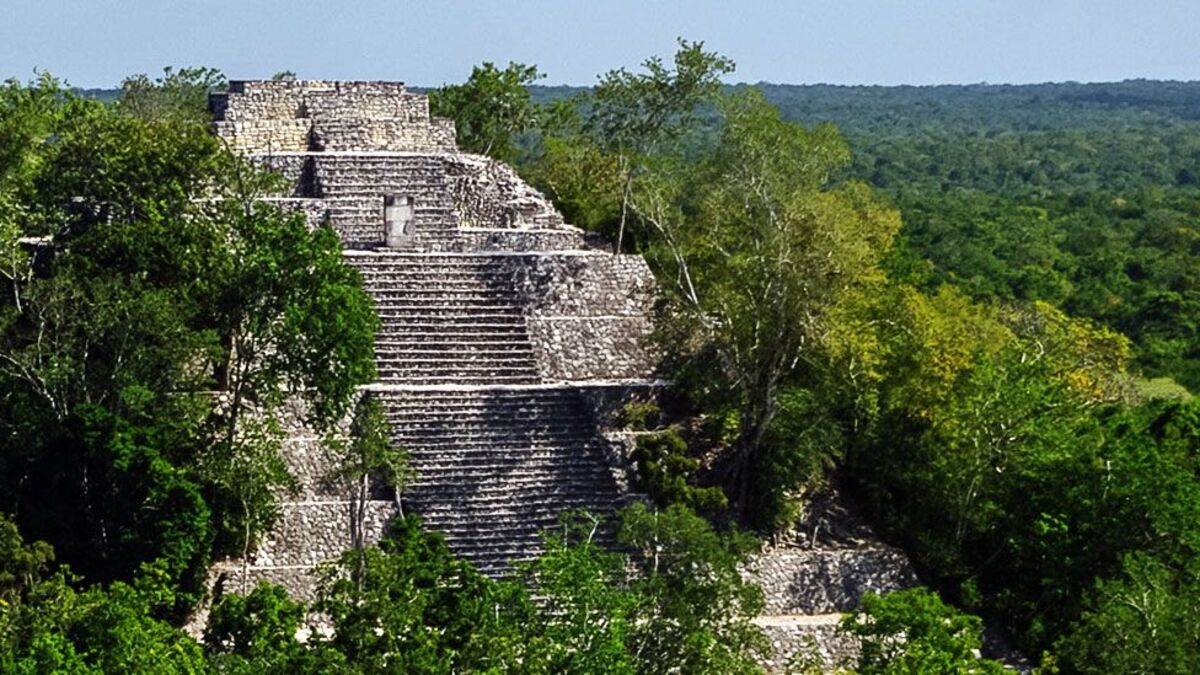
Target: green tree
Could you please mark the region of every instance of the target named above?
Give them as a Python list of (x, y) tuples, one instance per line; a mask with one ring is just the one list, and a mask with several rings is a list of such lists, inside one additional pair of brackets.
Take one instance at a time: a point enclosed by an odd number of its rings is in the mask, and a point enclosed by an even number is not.
[(392, 489), (397, 512), (403, 518), (402, 496), (406, 485), (415, 475), (408, 460), (407, 452), (391, 440), (383, 408), (378, 400), (366, 393), (359, 401), (355, 408), (348, 439), (339, 439), (332, 444), (341, 454), (337, 468), (331, 478), (352, 492), (351, 538), (354, 547), (361, 549), (366, 545), (365, 528), (372, 478), (376, 478)]
[(617, 540), (633, 551), (632, 562), (638, 572), (632, 586), (643, 599), (628, 648), (636, 655), (638, 673), (758, 673), (758, 660), (769, 647), (761, 631), (751, 621), (763, 608), (762, 590), (741, 577), (739, 565), (756, 545), (754, 538), (735, 532), (720, 534), (706, 521), (679, 504), (655, 513), (636, 503), (622, 511)]
[(861, 639), (861, 652), (855, 665), (855, 672), (866, 674), (885, 673), (906, 674), (1000, 673), (1005, 671), (1000, 662), (979, 658), (978, 653), (982, 643), (982, 623), (979, 617), (960, 613), (951, 606), (944, 604), (937, 595), (923, 589), (913, 589), (881, 595), (868, 594), (863, 597), (861, 609), (846, 616), (838, 630)]
[(145, 73), (125, 78), (121, 86), (122, 93), (118, 106), (123, 113), (149, 120), (173, 119), (204, 124), (209, 121), (208, 104), (208, 94), (222, 90), (227, 86), (226, 78), (219, 70), (205, 67), (185, 67), (177, 70), (171, 67), (165, 67), (163, 76), (152, 80)]
[(310, 231), (300, 217), (249, 205), (265, 178), (222, 149), (199, 118), (190, 114), (212, 83), (208, 73), (185, 73), (139, 87), (114, 108), (74, 97), (46, 78), (28, 87), (9, 82), (0, 98), (5, 169), (0, 174), (0, 223), (8, 228), (2, 258), (10, 263), (0, 310), (0, 409), (6, 432), (0, 451), (0, 494), (30, 534), (56, 544), (63, 558), (93, 580), (129, 579), (139, 566), (161, 556), (184, 585), (191, 585), (212, 554), (245, 550), (272, 518), (275, 494), (289, 482), (278, 453), (280, 432), (276, 418), (290, 390), (307, 405), (306, 421), (321, 430), (346, 413), (356, 386), (372, 378), (374, 314), (356, 273), (343, 263), (337, 236), (327, 228)]
[(644, 73), (631, 73), (622, 68), (607, 72), (580, 103), (588, 112), (582, 123), (583, 134), (605, 153), (616, 158), (620, 209), (614, 250), (621, 251), (634, 192), (634, 182), (637, 175), (646, 170), (644, 163), (659, 155), (676, 153), (679, 140), (693, 131), (702, 105), (713, 101), (720, 89), (720, 77), (734, 71), (734, 62), (714, 52), (705, 52), (703, 42), (692, 42), (679, 38), (672, 70), (657, 56), (643, 62)]
[(537, 631), (535, 662), (540, 662), (545, 672), (602, 673), (640, 673), (635, 655), (628, 647), (635, 625), (642, 598), (631, 586), (624, 556), (605, 549), (597, 539), (603, 521), (589, 514), (564, 514), (558, 527), (548, 530), (542, 538), (546, 549), (537, 560), (523, 567), (520, 572), (527, 589), (545, 599)]
[(49, 570), (49, 566), (54, 560), (54, 548), (41, 540), (26, 545), (14, 522), (0, 513), (0, 605), (8, 606), (13, 604), (34, 588)]
[(489, 61), (473, 68), (471, 74), (465, 83), (457, 85), (446, 85), (429, 93), (430, 114), (451, 119), (455, 122), (459, 147), (468, 152), (488, 155), (505, 162), (511, 162), (516, 158), (518, 150), (515, 140), (517, 135), (533, 127), (537, 121), (537, 108), (531, 101), (528, 86), (542, 77), (536, 67), (513, 62), (503, 69), (499, 69)]
[(694, 364), (704, 376), (683, 379), (703, 383), (700, 392), (737, 411), (739, 430), (729, 461), (733, 478), (729, 487), (744, 510), (753, 479), (751, 470), (778, 409), (779, 388), (789, 383), (815, 383), (821, 365), (819, 348), (831, 331), (829, 315), (846, 297), (884, 281), (878, 263), (899, 227), (898, 215), (875, 199), (864, 185), (832, 183), (832, 176), (847, 159), (847, 147), (831, 126), (808, 129), (783, 121), (775, 108), (753, 91), (726, 100), (722, 107), (725, 122), (717, 150), (697, 168), (674, 168), (645, 176), (635, 187), (634, 206), (653, 233), (648, 254), (672, 310), (669, 341), (677, 358)]
[(227, 594), (212, 608), (205, 631), (204, 644), (210, 670), (223, 673), (353, 672), (339, 653), (327, 647), (316, 637), (305, 644), (298, 639), (297, 633), (305, 624), (309, 609), (305, 604), (291, 599), (284, 588), (264, 583), (255, 588), (249, 595)]
[(473, 641), (495, 621), (488, 616), (509, 609), (494, 605), (493, 583), (450, 553), (439, 533), (422, 532), (418, 518), (395, 518), (379, 545), (349, 551), (325, 570), (315, 609), (329, 616), (334, 628), (328, 643), (357, 668), (371, 672), (451, 672), (469, 667), (471, 656), (480, 654)]
[(1146, 555), (1134, 554), (1125, 559), (1121, 578), (1099, 583), (1087, 609), (1076, 624), (1056, 644), (1051, 662), (1070, 672), (1091, 673), (1144, 673), (1193, 672), (1200, 667), (1200, 603), (1200, 588), (1193, 573), (1180, 573)]
[[(177, 604), (172, 589), (173, 579), (160, 564), (143, 566), (133, 584), (115, 583), (106, 589), (96, 586), (81, 592), (72, 588), (73, 577), (65, 569), (47, 573), (43, 567), (26, 575), (20, 592), (0, 597), (0, 671), (16, 673), (55, 672), (102, 673), (106, 672), (167, 673), (201, 673), (206, 669), (198, 643), (158, 617)], [(18, 534), (0, 541), (0, 559), (33, 561), (33, 566), (40, 567), (36, 559), (47, 559), (48, 547), (42, 541), (26, 546)]]

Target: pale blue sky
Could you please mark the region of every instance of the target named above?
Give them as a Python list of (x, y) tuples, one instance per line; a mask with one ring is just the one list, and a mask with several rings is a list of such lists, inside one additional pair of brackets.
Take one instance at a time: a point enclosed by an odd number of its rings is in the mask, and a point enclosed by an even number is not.
[(163, 65), (212, 65), (235, 79), (261, 78), (287, 68), (306, 78), (395, 79), (425, 86), (463, 80), (472, 65), (485, 60), (536, 63), (548, 76), (547, 83), (589, 84), (604, 69), (635, 65), (650, 54), (671, 54), (675, 35), (701, 40), (739, 63), (735, 81), (909, 84), (989, 82), (1104, 81), (1129, 78), (1200, 79), (1200, 0), (877, 0), (656, 2), (652, 0), (525, 1), (379, 0), (0, 0), (0, 77), (29, 77), (36, 66), (84, 87), (112, 87), (130, 72), (159, 73)]

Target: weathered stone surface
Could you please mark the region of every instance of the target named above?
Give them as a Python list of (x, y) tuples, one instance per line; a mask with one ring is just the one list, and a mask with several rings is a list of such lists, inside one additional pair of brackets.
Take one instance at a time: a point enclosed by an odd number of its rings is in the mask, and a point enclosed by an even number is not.
[(860, 646), (856, 639), (839, 633), (837, 627), (841, 615), (820, 615), (816, 616), (772, 617), (760, 618), (756, 623), (764, 631), (771, 648), (771, 654), (762, 665), (771, 673), (806, 672), (800, 666), (815, 666), (824, 672), (831, 672), (853, 665), (859, 654)]
[(435, 120), (430, 117), (427, 97), (407, 92), (402, 83), (389, 82), (257, 81), (233, 81), (227, 93), (213, 96), (210, 105), (214, 113), (216, 131), (234, 150), (245, 153), (301, 152), (311, 150), (374, 150), (428, 152), (454, 151), (454, 127), (448, 120)]
[(814, 495), (802, 519), (794, 529), (752, 558), (743, 569), (743, 575), (761, 585), (766, 606), (758, 621), (772, 641), (774, 652), (766, 664), (772, 672), (786, 672), (785, 666), (798, 657), (827, 670), (851, 665), (858, 652), (858, 644), (854, 638), (837, 633), (836, 627), (842, 615), (858, 608), (863, 595), (868, 592), (884, 593), (917, 586), (919, 582), (911, 564), (900, 550), (880, 542), (847, 496), (834, 488)]
[[(352, 546), (350, 528), (352, 503), (347, 500), (312, 500), (308, 501), (285, 501), (281, 503), (282, 517), (273, 530), (269, 532), (251, 557), (251, 565), (257, 568), (311, 566), (337, 557)], [(382, 533), (386, 523), (396, 512), (394, 503), (390, 500), (376, 500), (368, 503), (364, 532), (368, 541), (377, 541)]]
[(769, 548), (751, 562), (746, 571), (763, 587), (766, 602), (765, 613), (775, 615), (802, 614), (823, 614), (852, 611), (857, 608), (863, 595), (868, 592), (880, 593), (916, 586), (918, 581), (905, 555), (897, 549), (876, 543), (850, 548), (825, 548), (799, 549), (787, 547)]
[(476, 155), (458, 154), (445, 157), (447, 173), (454, 197), (455, 211), (463, 228), (478, 227), (519, 229), (524, 228), (554, 228), (563, 226), (563, 219), (547, 198), (521, 180), (512, 168), (490, 158)]

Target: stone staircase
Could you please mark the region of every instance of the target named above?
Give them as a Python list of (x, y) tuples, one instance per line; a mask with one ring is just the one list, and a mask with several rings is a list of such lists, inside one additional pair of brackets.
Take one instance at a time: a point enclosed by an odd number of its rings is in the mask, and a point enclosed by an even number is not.
[(541, 532), (553, 526), (563, 511), (584, 510), (600, 515), (610, 514), (627, 500), (618, 489), (607, 458), (607, 446), (579, 392), (568, 386), (534, 386), (505, 387), (381, 388), (374, 393), (382, 402), (396, 442), (406, 448), (419, 474), (403, 495), (406, 506), (422, 516), (428, 528), (444, 532), (452, 549), (487, 574), (498, 575), (510, 569), (512, 562), (533, 558), (539, 549)]
[(376, 345), (376, 361), (381, 383), (392, 385), (499, 385), (532, 384), (539, 382), (537, 365), (525, 321), (524, 308), (497, 256), (377, 252), (346, 256), (363, 276), (365, 288), (374, 300), (381, 323)]
[(485, 254), (448, 254), (378, 251), (349, 253), (347, 260), (360, 271), (382, 322), (375, 349), (380, 383), (371, 389), (383, 405), (395, 441), (407, 450), (419, 476), (403, 495), (412, 510), (422, 516), (429, 528), (445, 532), (452, 548), (487, 574), (501, 574), (513, 562), (536, 555), (541, 531), (553, 525), (562, 511), (581, 509), (600, 514), (611, 513), (623, 500), (608, 462), (608, 446), (579, 391), (571, 386), (541, 384), (521, 301), (501, 256)]
[[(346, 242), (352, 245), (377, 245), (383, 241), (382, 194), (405, 194), (414, 198), (413, 233), (424, 249), (455, 238), (458, 228), (445, 163), (435, 155), (386, 155), (351, 154), (318, 156), (313, 159), (314, 168), (312, 194), (304, 196), (324, 199), (335, 205), (330, 211), (331, 221), (338, 230), (371, 233), (369, 237), (359, 236), (364, 241)], [(378, 195), (373, 200), (362, 195)]]

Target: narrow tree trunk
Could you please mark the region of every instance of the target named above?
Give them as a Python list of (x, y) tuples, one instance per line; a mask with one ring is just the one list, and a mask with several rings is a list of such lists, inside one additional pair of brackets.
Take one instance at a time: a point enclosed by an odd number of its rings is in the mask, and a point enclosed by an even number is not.
[(627, 220), (628, 208), (632, 186), (631, 187), (632, 180), (629, 174), (628, 163), (626, 159), (622, 157), (621, 162), (624, 181), (622, 188), (621, 207), (618, 234), (614, 250), (614, 254), (620, 254), (623, 246), (623, 237)]
[(247, 593), (248, 585), (249, 554), (250, 544), (251, 524), (250, 511), (247, 500), (244, 497), (241, 499), (243, 511), (244, 527), (244, 536), (242, 554), (242, 568), (241, 593), (244, 597)]

